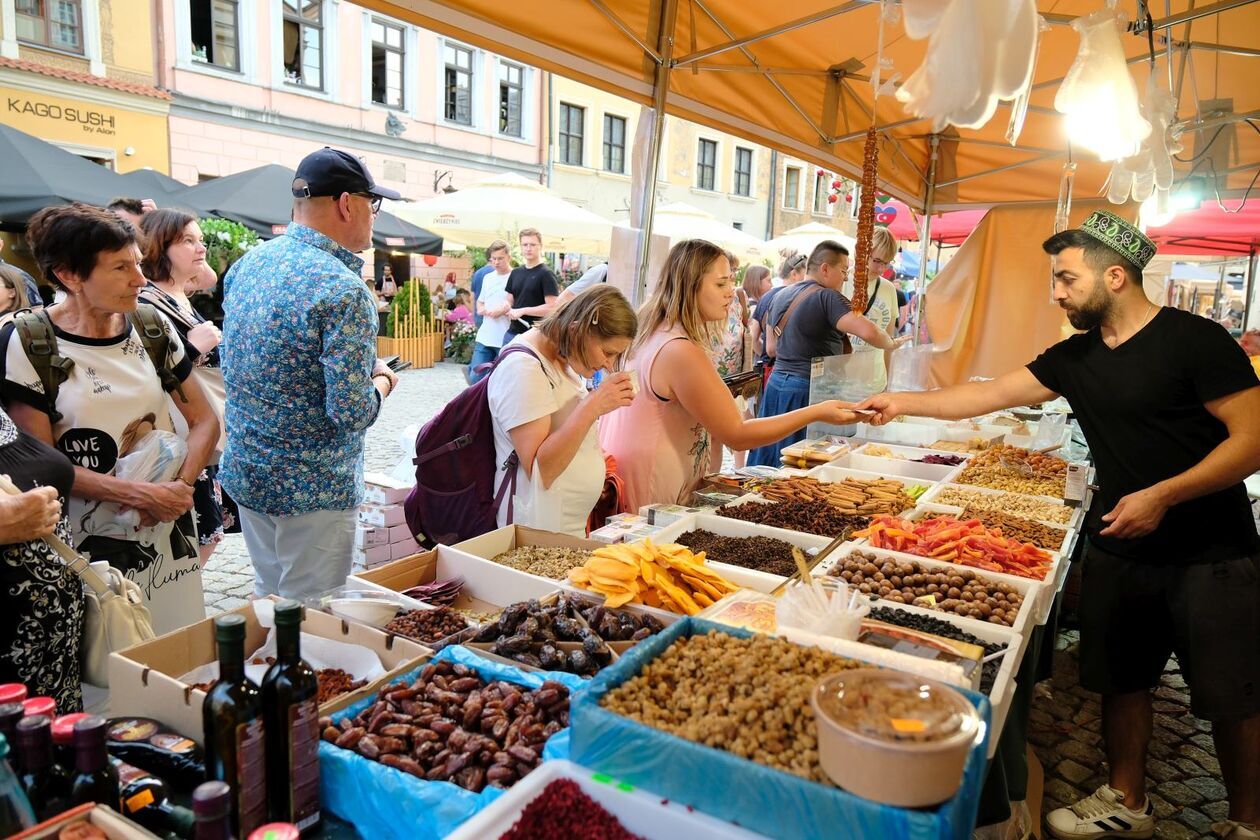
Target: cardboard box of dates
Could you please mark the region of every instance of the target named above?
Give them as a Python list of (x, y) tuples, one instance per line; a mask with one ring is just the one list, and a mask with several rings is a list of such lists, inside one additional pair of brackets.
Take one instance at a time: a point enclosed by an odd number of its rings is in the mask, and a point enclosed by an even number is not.
[[(205, 692), (182, 681), (180, 676), (217, 659), (213, 619), (206, 619), (111, 655), (109, 664), (111, 707), (112, 713), (153, 717), (200, 744), (203, 739), (202, 705)], [(366, 648), (377, 655), (386, 673), (359, 689), (358, 693), (371, 690), (374, 683), (410, 667), (418, 659), (431, 653), (430, 649), (416, 642), (312, 609), (306, 609), (302, 626), (302, 633)], [(268, 631), (259, 623), (252, 603), (232, 611), (247, 618), (245, 650), (249, 656), (264, 643)]]
[(546, 758), (562, 757), (563, 752), (551, 747), (552, 740), (568, 727), (570, 697), (586, 681), (570, 673), (528, 672), (486, 659), (458, 644), (441, 650), (434, 657), (378, 686), (368, 697), (344, 698), (321, 710), (321, 742), (319, 748), (322, 804), (328, 811), (354, 825), (360, 836), (381, 840), (445, 836), (529, 774)]
[[(970, 749), (959, 790), (952, 799), (932, 808), (910, 809), (882, 805), (847, 792), (833, 784), (775, 768), (632, 719), (605, 706), (625, 685), (633, 682), (649, 663), (654, 663), (654, 686), (664, 679), (661, 666), (671, 647), (684, 638), (688, 646), (715, 632), (705, 645), (711, 648), (724, 637), (755, 639), (762, 648), (791, 644), (694, 618), (686, 618), (640, 644), (598, 675), (573, 699), (570, 761), (751, 830), (773, 837), (823, 837), (835, 835), (835, 826), (844, 826), (846, 837), (969, 837), (975, 818), (978, 796), (986, 765), (986, 739), (980, 736)], [(694, 687), (676, 686), (692, 709), (707, 708), (699, 717), (697, 735), (703, 739), (724, 729), (706, 718), (727, 712), (721, 693), (708, 684)], [(818, 680), (791, 678), (797, 672), (786, 670), (788, 660), (803, 661), (819, 654), (799, 648), (752, 683), (761, 692), (764, 683), (785, 681), (809, 694)], [(785, 715), (796, 724), (815, 726), (807, 701), (792, 709), (782, 704), (766, 708), (765, 715)], [(962, 692), (987, 724), (991, 705), (981, 694)], [(739, 679), (740, 663), (716, 663)], [(741, 726), (734, 739), (757, 740), (746, 726)], [(695, 705), (695, 692), (709, 693), (709, 705)], [(695, 663), (684, 652), (682, 661)], [(717, 739), (730, 741), (728, 732)], [(751, 702), (743, 694), (738, 702)]]

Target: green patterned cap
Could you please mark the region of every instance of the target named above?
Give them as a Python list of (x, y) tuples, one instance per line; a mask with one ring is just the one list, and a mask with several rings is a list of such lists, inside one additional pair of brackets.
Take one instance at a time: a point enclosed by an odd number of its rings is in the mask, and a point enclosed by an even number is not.
[(1155, 243), (1134, 225), (1110, 212), (1103, 210), (1093, 212), (1079, 228), (1082, 232), (1096, 239), (1111, 249), (1141, 272), (1155, 255), (1157, 249)]

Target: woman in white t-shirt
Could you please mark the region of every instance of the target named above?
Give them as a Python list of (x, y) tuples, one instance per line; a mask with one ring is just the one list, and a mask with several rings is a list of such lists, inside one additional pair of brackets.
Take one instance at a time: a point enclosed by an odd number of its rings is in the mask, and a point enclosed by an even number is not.
[(520, 460), (509, 520), (507, 499), (497, 514), (499, 526), (512, 523), (584, 537), (588, 517), (599, 498), (605, 481), (605, 459), (597, 441), (597, 419), (632, 402), (636, 390), (625, 372), (608, 375), (597, 389), (588, 392), (584, 382), (598, 370), (611, 368), (629, 346), (637, 330), (637, 318), (623, 295), (612, 286), (600, 285), (566, 303), (510, 345), (487, 384), (499, 471), (494, 486), (502, 481), (504, 465), (514, 450)]
[[(873, 232), (868, 264), (868, 305), (864, 316), (892, 338), (897, 336), (898, 301), (896, 285), (890, 280), (883, 277), (897, 254), (899, 243), (887, 228), (876, 228)], [(850, 336), (855, 350), (872, 349), (870, 345), (857, 336)], [(851, 300), (853, 292), (853, 280), (845, 281), (842, 293)]]
[(476, 335), (474, 347), (469, 367), (469, 383), (474, 384), (485, 376), (486, 372), (478, 373), (476, 368), (494, 361), (498, 354), (510, 324), (507, 312), (511, 309), (505, 286), (512, 272), (508, 245), (501, 240), (496, 240), (487, 248), (487, 260), (493, 271), (485, 275), (475, 306), (476, 313), (483, 318)]
[[(68, 512), (74, 543), (95, 561), (106, 561), (137, 582), (149, 605), (159, 635), (205, 616), (195, 525), (192, 518), (193, 486), (211, 456), (219, 436), (219, 424), (197, 381), (190, 377), (192, 366), (178, 333), (166, 318), (150, 308), (142, 318), (136, 315), (140, 290), (145, 286), (134, 228), (107, 211), (81, 204), (47, 207), (28, 223), (28, 241), (44, 275), (67, 293), (64, 301), (45, 310), (56, 344), (54, 352), (69, 363), (51, 401), (43, 373), (21, 331), (11, 324), (0, 333), (0, 356), (4, 363), (2, 391), (10, 415), (20, 429), (63, 452), (76, 465)], [(116, 477), (115, 468), (152, 431), (173, 432), (167, 390), (187, 425), (187, 455), (168, 481), (144, 481)], [(156, 335), (145, 340), (137, 329), (150, 324)], [(167, 358), (150, 358), (148, 347)]]

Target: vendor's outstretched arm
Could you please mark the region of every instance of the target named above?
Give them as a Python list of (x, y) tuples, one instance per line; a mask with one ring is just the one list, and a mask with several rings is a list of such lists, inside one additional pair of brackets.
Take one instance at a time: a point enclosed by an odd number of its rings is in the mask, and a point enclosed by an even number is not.
[(951, 420), (968, 418), (1007, 408), (1048, 401), (1057, 398), (1056, 394), (1040, 383), (1027, 368), (1022, 367), (996, 379), (984, 382), (970, 382), (942, 389), (920, 392), (885, 393), (873, 396), (859, 404), (856, 408), (875, 411), (878, 415), (873, 422), (876, 426), (888, 422), (900, 415), (925, 416)]
[(1109, 525), (1100, 533), (1118, 538), (1136, 538), (1150, 533), (1158, 526), (1169, 507), (1222, 490), (1236, 484), (1260, 469), (1260, 387), (1254, 387), (1204, 404), (1206, 409), (1226, 426), (1228, 437), (1196, 465), (1181, 473), (1145, 489), (1122, 497), (1114, 509), (1102, 517)]

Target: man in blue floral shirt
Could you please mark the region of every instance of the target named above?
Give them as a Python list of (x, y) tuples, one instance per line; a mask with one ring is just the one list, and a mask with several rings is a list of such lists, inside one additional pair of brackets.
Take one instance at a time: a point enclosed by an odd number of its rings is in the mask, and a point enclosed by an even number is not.
[(240, 506), (242, 528), (255, 570), (255, 593), (301, 599), (343, 584), (350, 568), (356, 509), (363, 499), (363, 437), (398, 379), (374, 354), (378, 319), (372, 294), (359, 277), (364, 262), (354, 254), (371, 247), (373, 222), (383, 196), (397, 200), (399, 193), (377, 186), (362, 162), (349, 154), (326, 147), (302, 159), (293, 182), (294, 218), (285, 233), (241, 257), (225, 277), (225, 313), (222, 351), (228, 440), (221, 464), (220, 481)]

